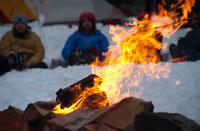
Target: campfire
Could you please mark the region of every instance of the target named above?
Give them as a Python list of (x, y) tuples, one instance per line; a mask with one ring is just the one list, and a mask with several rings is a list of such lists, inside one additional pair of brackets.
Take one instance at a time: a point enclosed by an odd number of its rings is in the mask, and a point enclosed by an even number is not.
[[(126, 23), (132, 26), (132, 28), (125, 28), (121, 26), (110, 26), (110, 32), (112, 35), (112, 40), (116, 43), (110, 46), (108, 53), (104, 54), (106, 58), (104, 62), (97, 61), (90, 65), (92, 68), (92, 74), (73, 84), (63, 89), (59, 89), (56, 93), (57, 96), (55, 101), (47, 102), (38, 102), (28, 105), (24, 112), (12, 107), (10, 107), (0, 114), (1, 117), (16, 122), (19, 126), (15, 129), (31, 130), (55, 131), (58, 130), (83, 130), (88, 131), (97, 130), (138, 130), (142, 131), (143, 127), (141, 123), (145, 124), (146, 117), (150, 121), (159, 118), (160, 122), (166, 121), (173, 116), (170, 115), (165, 118), (166, 114), (154, 114), (153, 111), (154, 107), (152, 103), (139, 99), (143, 92), (143, 88), (140, 84), (144, 78), (151, 81), (158, 80), (162, 77), (167, 78), (170, 72), (170, 63), (161, 63), (160, 60), (159, 51), (166, 49), (166, 43), (163, 44), (161, 40), (158, 38), (161, 33), (163, 37), (168, 38), (185, 23), (187, 23), (188, 18), (188, 14), (194, 4), (195, 0), (180, 0), (175, 4), (170, 6), (172, 11), (168, 12), (164, 9), (165, 1), (163, 0), (161, 5), (159, 5), (159, 14), (152, 14), (150, 20), (148, 15), (145, 15), (143, 20), (141, 21), (134, 19), (134, 23)], [(180, 120), (185, 117), (181, 116), (181, 119), (172, 118), (179, 121), (171, 124), (170, 119), (168, 124), (172, 130), (178, 128), (180, 123), (185, 123)], [(175, 10), (180, 8), (182, 11), (182, 16)], [(163, 128), (170, 129), (167, 126)], [(195, 125), (190, 123), (192, 126)]]
[[(168, 38), (175, 32), (184, 24), (187, 23), (188, 18), (188, 14), (191, 10), (191, 8), (194, 4), (196, 0), (180, 0), (175, 4), (171, 5), (171, 9), (169, 13), (164, 7), (166, 3), (162, 0), (162, 2), (159, 6), (159, 14), (152, 14), (150, 20), (148, 14), (144, 16), (144, 20), (133, 19), (134, 23), (126, 23), (132, 26), (132, 28), (125, 28), (121, 26), (110, 26), (110, 32), (112, 35), (112, 39), (116, 44), (110, 46), (108, 53), (105, 53), (106, 59), (103, 63), (97, 60), (91, 64), (93, 74), (97, 74), (101, 79), (94, 79), (94, 86), (88, 89), (93, 91), (87, 93), (87, 91), (82, 92), (78, 97), (71, 102), (70, 107), (65, 105), (67, 108), (63, 109), (63, 104), (62, 103), (53, 110), (55, 112), (65, 112), (61, 110), (68, 110), (68, 107), (70, 111), (80, 108), (83, 103), (88, 95), (93, 94), (97, 92), (106, 94), (108, 101), (104, 103), (109, 103), (108, 105), (111, 105), (121, 100), (126, 97), (133, 96), (139, 98), (143, 93), (143, 88), (140, 84), (144, 78), (151, 81), (155, 80), (159, 80), (161, 77), (166, 78), (168, 77), (171, 70), (170, 67), (170, 63), (160, 63), (160, 57), (158, 53), (161, 49), (165, 50), (167, 42), (163, 44), (159, 37), (162, 33), (162, 36)], [(81, 85), (76, 85), (76, 89), (72, 90), (81, 90)], [(176, 10), (181, 8), (182, 12), (182, 15)], [(107, 106), (107, 104), (102, 105)]]
[(64, 89), (65, 90), (61, 89), (55, 94), (57, 94), (57, 98), (56, 99), (60, 104), (56, 106), (53, 110), (54, 113), (63, 114), (67, 114), (75, 110), (83, 107), (87, 107), (91, 109), (96, 109), (109, 106), (110, 104), (106, 96), (105, 92), (101, 91), (98, 86), (102, 83), (102, 79), (97, 76), (92, 74), (93, 75), (91, 75)]

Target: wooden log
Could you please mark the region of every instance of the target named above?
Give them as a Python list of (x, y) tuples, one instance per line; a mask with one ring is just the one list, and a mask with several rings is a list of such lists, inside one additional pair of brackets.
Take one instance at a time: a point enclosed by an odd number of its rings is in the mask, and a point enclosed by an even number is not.
[[(101, 127), (101, 128), (106, 130), (107, 128), (110, 130), (112, 129), (115, 130), (134, 130), (134, 128), (135, 116), (143, 112), (152, 112), (153, 110), (153, 105), (151, 102), (147, 102), (143, 100), (132, 97), (129, 97), (124, 99), (118, 103), (115, 104), (110, 107), (102, 108), (95, 110), (87, 110), (79, 109), (69, 114), (56, 117), (52, 119), (47, 121), (45, 125), (45, 131), (67, 130), (84, 130), (82, 129), (89, 130), (96, 129), (97, 127)], [(99, 124), (94, 124), (94, 123), (98, 123)], [(113, 127), (112, 128), (108, 128), (109, 127)]]
[(135, 125), (135, 131), (200, 131), (200, 125), (199, 125), (194, 121), (180, 114), (176, 113), (168, 113), (162, 112), (158, 113), (144, 112), (136, 116)]
[(69, 107), (73, 104), (80, 99), (84, 98), (84, 100), (80, 103), (83, 103), (81, 107), (80, 105), (80, 108), (84, 107), (88, 107), (92, 109), (95, 109), (108, 106), (110, 105), (106, 95), (105, 92), (101, 91), (100, 90), (98, 87), (94, 86), (94, 79), (98, 79), (100, 81), (95, 81), (95, 84), (100, 85), (102, 80), (102, 79), (97, 76), (93, 74), (91, 74), (85, 78), (69, 86), (64, 89), (59, 89), (56, 93), (57, 97), (56, 99), (58, 103), (61, 103), (61, 108), (68, 107)]
[(5, 112), (0, 112), (0, 131), (30, 131), (30, 129), (28, 123), (21, 118), (19, 118), (15, 116), (8, 114)]
[(36, 104), (29, 104), (25, 110), (23, 115), (23, 119), (26, 120), (29, 124), (31, 128), (32, 129), (36, 130), (40, 130), (42, 129), (45, 122), (49, 119), (56, 117), (57, 115), (52, 112), (48, 110), (46, 110), (37, 106)]
[(119, 131), (119, 129), (116, 129), (110, 126), (100, 123), (96, 122), (93, 122), (89, 124), (84, 126), (81, 130), (84, 131)]
[(23, 113), (25, 113), (21, 110), (17, 108), (10, 105), (8, 108), (3, 111), (4, 112), (11, 115), (16, 117), (19, 118), (23, 118)]
[(58, 101), (38, 101), (33, 104), (36, 105), (41, 108), (47, 110), (51, 110), (58, 104), (60, 104), (56, 102)]
[(105, 124), (115, 128), (120, 129), (125, 131), (134, 130), (134, 124), (136, 115), (137, 115), (143, 112), (152, 112), (153, 110), (153, 105), (151, 102), (147, 102), (143, 100), (132, 97), (128, 97), (122, 100), (118, 103), (114, 105), (107, 111), (99, 116), (96, 120), (97, 122)]
[(107, 107), (103, 108), (94, 110), (89, 110), (86, 108), (82, 108), (75, 111), (69, 114), (65, 115), (61, 115), (47, 121), (44, 126), (43, 131), (51, 131), (64, 130), (68, 130), (72, 131), (79, 130), (84, 126), (89, 123), (93, 121), (100, 115), (109, 109), (111, 107)]

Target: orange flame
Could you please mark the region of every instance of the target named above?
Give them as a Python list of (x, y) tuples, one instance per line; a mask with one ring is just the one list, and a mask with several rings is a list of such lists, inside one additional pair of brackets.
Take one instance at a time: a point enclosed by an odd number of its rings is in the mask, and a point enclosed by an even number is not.
[[(163, 44), (157, 37), (159, 34), (163, 34), (161, 36), (169, 38), (174, 32), (187, 22), (188, 14), (191, 10), (191, 8), (194, 4), (196, 0), (180, 0), (175, 4), (171, 5), (170, 11), (167, 11), (164, 7), (166, 1), (162, 0), (162, 4), (159, 5), (159, 14), (156, 15), (155, 13), (151, 14), (151, 20), (147, 14), (142, 21), (136, 20), (138, 19), (133, 19), (134, 23), (128, 23), (129, 26), (133, 26), (133, 28), (129, 29), (119, 26), (110, 26), (110, 32), (112, 35), (112, 40), (117, 44), (109, 46), (109, 51), (106, 55), (106, 60), (102, 63), (99, 61), (97, 61), (91, 65), (92, 67), (92, 72), (97, 75), (104, 79), (104, 82), (102, 83), (100, 88), (105, 91), (108, 98), (111, 103), (117, 102), (125, 97), (132, 95), (132, 96), (139, 97), (143, 94), (144, 86), (141, 85), (141, 82), (147, 80), (159, 80), (161, 77), (166, 78), (168, 77), (171, 70), (170, 67), (170, 63), (160, 63), (160, 58), (159, 54), (162, 48), (166, 49), (167, 44)], [(178, 9), (182, 10), (182, 15), (176, 10)], [(102, 67), (97, 65), (105, 65)]]
[[(61, 104), (59, 104), (52, 110), (54, 113), (61, 114), (67, 114), (72, 112), (80, 108), (88, 106), (87, 107), (91, 108), (89, 109), (94, 109), (109, 106), (109, 102), (105, 95), (103, 93), (99, 88), (99, 83), (102, 82), (102, 79), (98, 78), (94, 78), (94, 86), (90, 88), (88, 88), (86, 87), (82, 92), (81, 89), (80, 84), (74, 86), (72, 90), (74, 90), (79, 96), (75, 95), (76, 96), (74, 101), (77, 101), (68, 108), (66, 107), (63, 109), (60, 108)], [(79, 93), (76, 92), (81, 92)]]
[(77, 106), (81, 101), (83, 99), (79, 99), (76, 103), (70, 106), (69, 108), (65, 107), (66, 108), (62, 109), (60, 107), (61, 104), (56, 105), (56, 106), (52, 111), (57, 114), (64, 114), (62, 115), (70, 113), (79, 108), (79, 105), (77, 108)]
[[(97, 60), (96, 62), (90, 65), (92, 68), (92, 73), (97, 75), (103, 79), (101, 85), (96, 85), (93, 87), (98, 87), (100, 90), (105, 92), (111, 104), (115, 103), (119, 101), (125, 97), (131, 96), (140, 97), (143, 93), (144, 88), (148, 88), (141, 85), (141, 82), (145, 80), (151, 80), (149, 81), (159, 80), (161, 77), (166, 78), (168, 77), (171, 70), (170, 67), (170, 63), (161, 63), (159, 54), (162, 48), (166, 48), (166, 44), (162, 45), (162, 43), (157, 37), (158, 34), (162, 34), (163, 37), (169, 37), (184, 24), (186, 23), (188, 18), (188, 14), (191, 10), (191, 8), (194, 4), (196, 0), (180, 0), (175, 4), (171, 5), (170, 11), (167, 11), (164, 7), (166, 1), (162, 0), (162, 4), (159, 5), (159, 14), (151, 14), (151, 21), (147, 15), (146, 15), (142, 21), (138, 21), (137, 19), (133, 19), (135, 23), (127, 23), (126, 25), (132, 26), (132, 28), (125, 28), (121, 26), (110, 26), (110, 32), (112, 35), (112, 39), (115, 44), (109, 47), (109, 51), (105, 54), (106, 58), (103, 62)], [(85, 99), (85, 95), (80, 95), (80, 96), (76, 103), (72, 106), (73, 110), (78, 108), (82, 106), (76, 106)], [(177, 9), (182, 9), (182, 17), (177, 11)], [(85, 91), (87, 92), (82, 94), (87, 94), (88, 90)], [(94, 92), (96, 88), (93, 89), (92, 92)]]

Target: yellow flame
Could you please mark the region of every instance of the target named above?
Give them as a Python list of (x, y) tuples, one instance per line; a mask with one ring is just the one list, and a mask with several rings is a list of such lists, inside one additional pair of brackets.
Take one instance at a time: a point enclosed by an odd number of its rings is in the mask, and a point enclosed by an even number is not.
[[(159, 5), (159, 14), (151, 13), (151, 21), (147, 15), (146, 15), (142, 21), (137, 21), (139, 20), (133, 18), (134, 23), (127, 23), (128, 26), (132, 26), (132, 28), (125, 28), (121, 26), (110, 26), (110, 34), (112, 34), (112, 40), (115, 44), (109, 46), (109, 51), (103, 55), (107, 56), (104, 62), (96, 60), (96, 62), (91, 64), (92, 69), (92, 73), (96, 74), (103, 79), (101, 85), (95, 84), (94, 89), (84, 91), (79, 97), (76, 103), (69, 110), (73, 111), (75, 107), (81, 103), (80, 101), (83, 101), (89, 92), (94, 93), (96, 89), (100, 90), (105, 92), (109, 100), (112, 104), (119, 101), (125, 97), (131, 96), (140, 97), (143, 93), (144, 88), (148, 88), (141, 85), (141, 82), (147, 80), (151, 81), (158, 80), (162, 77), (167, 78), (171, 70), (170, 67), (170, 63), (161, 63), (160, 61), (159, 52), (162, 48), (166, 49), (167, 45), (162, 43), (157, 37), (157, 35), (162, 34), (162, 36), (168, 38), (175, 32), (184, 24), (186, 23), (188, 18), (188, 14), (191, 10), (191, 8), (194, 4), (196, 0), (180, 0), (175, 4), (170, 5), (170, 11), (167, 11), (163, 6), (167, 3), (163, 0), (162, 0), (162, 4)], [(182, 17), (177, 10), (178, 9), (182, 9)], [(97, 83), (100, 81), (96, 78), (94, 81)]]
[[(112, 35), (112, 39), (115, 44), (109, 47), (109, 51), (106, 55), (105, 53), (106, 59), (102, 64), (100, 61), (97, 61), (91, 65), (92, 69), (92, 73), (96, 74), (105, 80), (100, 85), (101, 90), (105, 91), (108, 98), (111, 103), (117, 102), (125, 97), (130, 96), (140, 97), (143, 93), (144, 88), (148, 88), (141, 85), (141, 81), (149, 80), (151, 81), (158, 80), (162, 77), (167, 78), (171, 70), (170, 67), (170, 63), (160, 63), (159, 51), (162, 49), (166, 50), (168, 44), (164, 44), (156, 38), (159, 33), (164, 37), (168, 38), (178, 29), (187, 22), (188, 14), (191, 10), (191, 8), (194, 4), (195, 0), (180, 0), (175, 4), (171, 5), (170, 11), (167, 11), (164, 7), (166, 1), (162, 0), (162, 5), (159, 5), (159, 14), (152, 13), (150, 20), (147, 14), (142, 21), (138, 21), (137, 19), (133, 19), (134, 23), (128, 23), (129, 26), (133, 26), (133, 28), (125, 28), (121, 26), (110, 26), (110, 32)], [(183, 13), (182, 17), (177, 11), (177, 9), (181, 9)], [(104, 65), (103, 67), (97, 65)]]
[(61, 104), (56, 105), (56, 106), (52, 111), (57, 114), (67, 114), (72, 112), (77, 109), (79, 108), (76, 107), (82, 99), (79, 99), (77, 102), (68, 108), (66, 107), (62, 109), (60, 107)]
[[(98, 78), (95, 78), (94, 86), (90, 88), (89, 86), (88, 88), (86, 87), (82, 92), (81, 89), (80, 84), (74, 86), (72, 90), (74, 89), (75, 93), (80, 91), (81, 92), (77, 94), (79, 95), (75, 95), (74, 101), (77, 101), (68, 108), (66, 107), (63, 109), (62, 110), (60, 106), (61, 104), (58, 105), (51, 111), (57, 114), (67, 114), (72, 112), (82, 107), (88, 106), (92, 106), (97, 105), (100, 109), (100, 107), (104, 107), (109, 106), (109, 102), (106, 97), (105, 99), (104, 97), (102, 100), (103, 94), (102, 97), (98, 97), (98, 95), (100, 96), (102, 92), (99, 88), (99, 85), (102, 81), (102, 79), (101, 79), (97, 77)], [(88, 96), (93, 96), (91, 95), (96, 95), (96, 99), (92, 100), (90, 98), (88, 102), (87, 100)], [(91, 103), (88, 103), (89, 102)]]

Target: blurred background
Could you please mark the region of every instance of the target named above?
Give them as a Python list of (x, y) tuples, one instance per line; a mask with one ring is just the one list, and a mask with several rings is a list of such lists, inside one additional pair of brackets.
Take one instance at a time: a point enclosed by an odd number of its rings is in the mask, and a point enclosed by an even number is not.
[[(77, 23), (80, 13), (84, 11), (90, 11), (94, 13), (96, 17), (98, 22), (102, 22), (105, 24), (120, 24), (126, 19), (132, 17), (136, 17), (140, 13), (145, 11), (150, 13), (154, 12), (158, 12), (158, 4), (162, 4), (162, 0), (61, 0), (57, 1), (53, 0), (0, 0), (0, 24), (3, 24), (12, 22), (13, 18), (16, 14), (23, 14), (27, 15), (30, 21), (39, 19), (40, 25), (57, 24), (66, 24), (71, 25)], [(196, 3), (192, 10), (190, 14), (191, 21), (196, 21), (194, 18), (199, 17), (200, 11), (200, 0), (196, 0)], [(166, 5), (164, 6), (169, 12), (171, 3), (177, 3), (177, 0), (166, 0)], [(176, 10), (180, 12), (177, 8)]]

